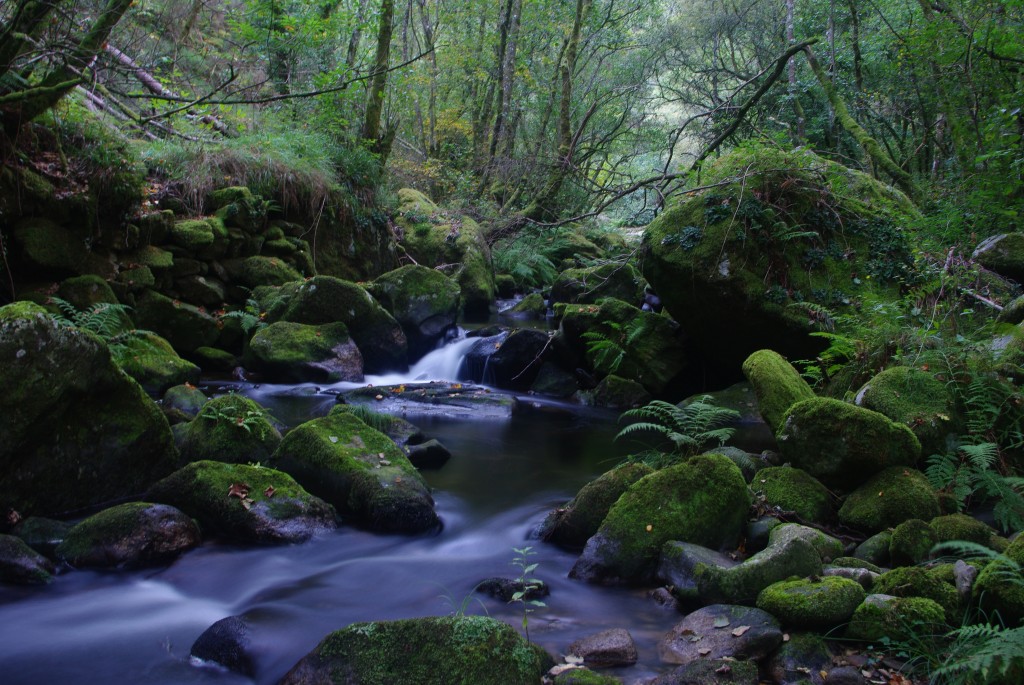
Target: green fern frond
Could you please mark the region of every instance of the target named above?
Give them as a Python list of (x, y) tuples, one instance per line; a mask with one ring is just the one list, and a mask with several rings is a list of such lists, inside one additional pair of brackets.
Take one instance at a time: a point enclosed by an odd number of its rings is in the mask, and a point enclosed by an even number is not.
[(652, 401), (646, 405), (623, 413), (621, 418), (640, 420), (622, 429), (616, 439), (645, 431), (655, 433), (671, 441), (677, 454), (684, 457), (696, 454), (710, 444), (723, 445), (732, 437), (735, 429), (725, 426), (740, 415), (735, 410), (719, 407), (712, 402), (710, 396), (703, 396), (688, 404), (679, 406), (659, 400)]

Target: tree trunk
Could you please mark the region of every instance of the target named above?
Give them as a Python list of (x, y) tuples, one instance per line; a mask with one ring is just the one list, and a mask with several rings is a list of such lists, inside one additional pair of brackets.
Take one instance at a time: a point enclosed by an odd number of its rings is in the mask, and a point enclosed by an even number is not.
[(35, 0), (22, 0), (14, 11), (10, 22), (0, 30), (0, 76), (6, 74), (12, 67), (15, 61), (29, 45), (28, 37), (37, 35), (46, 25), (46, 18), (61, 3), (57, 1)]
[(389, 62), (394, 14), (394, 0), (383, 0), (377, 39), (377, 45), (372, 78), (370, 84), (361, 136), (370, 149), (381, 155), (383, 162), (389, 151), (386, 147), (386, 136), (381, 136), (381, 122)]

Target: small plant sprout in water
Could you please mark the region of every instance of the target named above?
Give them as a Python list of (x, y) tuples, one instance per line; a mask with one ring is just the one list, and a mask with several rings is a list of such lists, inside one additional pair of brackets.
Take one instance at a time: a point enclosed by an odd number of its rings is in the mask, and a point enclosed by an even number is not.
[(522, 626), (526, 640), (530, 642), (529, 631), (529, 614), (536, 610), (532, 607), (542, 607), (547, 605), (542, 601), (530, 598), (533, 593), (541, 588), (540, 582), (532, 575), (539, 564), (529, 562), (529, 557), (536, 554), (531, 546), (521, 548), (513, 548), (515, 555), (511, 564), (519, 569), (519, 575), (516, 580), (518, 589), (513, 595), (509, 603), (521, 603), (523, 613)]

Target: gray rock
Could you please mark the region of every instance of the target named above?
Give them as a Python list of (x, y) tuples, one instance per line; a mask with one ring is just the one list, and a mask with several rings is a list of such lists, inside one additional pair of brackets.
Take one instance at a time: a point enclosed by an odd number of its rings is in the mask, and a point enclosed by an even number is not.
[(408, 446), (405, 451), (412, 465), (421, 470), (440, 469), (452, 456), (450, 451), (435, 438), (415, 445)]
[(689, 663), (676, 669), (669, 673), (658, 677), (648, 683), (648, 685), (755, 685), (759, 683), (757, 665), (750, 661), (736, 661), (724, 659), (708, 659)]
[(658, 645), (658, 656), (665, 662), (683, 664), (704, 659), (717, 659), (726, 657), (756, 661), (768, 655), (782, 643), (783, 635), (779, 623), (773, 616), (759, 609), (734, 605), (715, 604), (693, 612), (677, 625), (672, 630)]
[(603, 668), (632, 665), (638, 660), (638, 654), (635, 642), (628, 631), (620, 628), (616, 628), (583, 638), (572, 643), (567, 650), (567, 654), (582, 658), (585, 665), (594, 668)]
[[(777, 685), (822, 685), (827, 682), (820, 674), (832, 666), (832, 655), (823, 638), (815, 633), (793, 633), (772, 656), (767, 665), (767, 669)], [(827, 680), (828, 685), (832, 685), (831, 680)]]

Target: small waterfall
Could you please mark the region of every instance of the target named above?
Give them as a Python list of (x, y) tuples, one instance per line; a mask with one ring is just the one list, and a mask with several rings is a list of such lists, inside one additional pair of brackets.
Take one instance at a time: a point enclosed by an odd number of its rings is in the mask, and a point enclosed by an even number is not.
[(413, 382), (438, 381), (456, 381), (460, 380), (458, 376), (465, 354), (469, 349), (480, 338), (468, 338), (462, 337), (450, 342), (426, 355), (412, 366), (408, 372), (379, 375), (366, 375), (365, 383), (376, 385), (394, 385)]

